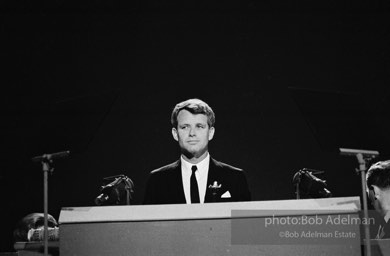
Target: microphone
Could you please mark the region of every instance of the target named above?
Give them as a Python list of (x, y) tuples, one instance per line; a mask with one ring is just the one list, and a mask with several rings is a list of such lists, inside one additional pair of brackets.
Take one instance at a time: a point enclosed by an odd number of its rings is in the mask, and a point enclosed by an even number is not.
[(97, 197), (96, 197), (94, 201), (96, 205), (101, 206), (99, 205), (103, 205), (108, 199), (109, 201), (109, 196), (106, 194), (103, 193), (101, 194)]
[(370, 157), (374, 158), (379, 155), (379, 152), (377, 151), (369, 150), (355, 149), (343, 148), (339, 148), (340, 152), (340, 155), (345, 156), (355, 156), (359, 154), (363, 155), (365, 157)]
[(297, 193), (299, 193), (299, 197), (303, 196), (305, 198), (327, 198), (332, 197), (332, 193), (326, 188), (327, 186), (326, 181), (317, 177), (312, 173), (320, 174), (324, 172), (322, 171), (305, 168), (294, 174), (293, 183), (298, 189)]
[(35, 162), (49, 161), (53, 160), (67, 157), (70, 153), (70, 151), (63, 151), (59, 152), (50, 154), (45, 154), (41, 156), (37, 156), (32, 158), (32, 161)]
[(95, 199), (95, 204), (97, 205), (101, 205), (107, 201), (108, 199), (109, 201), (110, 196), (109, 196), (111, 192), (115, 185), (116, 186), (121, 180), (121, 178), (117, 178), (112, 182), (105, 186), (102, 186), (101, 189), (101, 194), (97, 197)]
[(110, 204), (120, 204), (125, 202), (128, 206), (132, 197), (133, 192), (134, 194), (134, 184), (131, 179), (124, 175), (120, 175), (118, 176), (104, 178), (107, 179), (105, 180), (115, 178), (115, 180), (110, 183), (106, 185), (101, 187), (101, 194), (95, 198), (94, 203), (99, 206)]

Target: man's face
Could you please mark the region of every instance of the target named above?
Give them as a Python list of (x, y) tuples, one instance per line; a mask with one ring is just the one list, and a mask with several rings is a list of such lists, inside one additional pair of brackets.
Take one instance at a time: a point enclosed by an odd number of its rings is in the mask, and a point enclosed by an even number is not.
[(186, 110), (181, 110), (178, 115), (178, 124), (177, 129), (172, 127), (172, 134), (175, 140), (179, 142), (179, 145), (184, 155), (189, 158), (198, 158), (202, 156), (208, 149), (208, 143), (213, 137), (215, 131), (214, 127), (209, 128), (207, 121), (207, 116), (203, 114), (193, 114)]

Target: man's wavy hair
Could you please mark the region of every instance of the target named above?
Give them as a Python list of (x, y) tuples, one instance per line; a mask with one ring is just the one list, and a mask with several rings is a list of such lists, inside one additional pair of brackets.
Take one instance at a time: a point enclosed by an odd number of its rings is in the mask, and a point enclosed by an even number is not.
[(209, 128), (214, 127), (215, 123), (215, 115), (213, 111), (209, 105), (203, 101), (199, 99), (193, 98), (195, 99), (189, 99), (185, 101), (179, 103), (175, 106), (171, 115), (171, 123), (173, 127), (177, 129), (178, 124), (178, 120), (177, 119), (178, 115), (181, 110), (186, 110), (193, 114), (203, 114), (207, 116), (207, 121)]
[[(28, 241), (27, 234), (30, 229), (36, 229), (40, 227), (44, 226), (44, 214), (42, 213), (30, 213), (24, 217), (19, 221), (18, 222), (15, 229), (14, 228), (13, 237), (15, 242)], [(52, 215), (48, 214), (48, 227), (57, 227), (58, 225), (57, 221), (55, 219)]]
[(390, 188), (390, 160), (386, 160), (388, 161), (381, 161), (377, 162), (372, 165), (371, 166), (367, 172), (366, 177), (367, 182), (367, 186), (369, 189), (373, 185), (375, 185), (382, 189), (386, 189)]

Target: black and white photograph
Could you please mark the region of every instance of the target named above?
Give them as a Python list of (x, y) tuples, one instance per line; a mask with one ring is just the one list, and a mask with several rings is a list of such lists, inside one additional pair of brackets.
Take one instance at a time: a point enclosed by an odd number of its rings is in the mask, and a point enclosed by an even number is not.
[(0, 39), (2, 135), (0, 168), (1, 216), (0, 256), (21, 255), (79, 256), (84, 255), (186, 256), (281, 255), (390, 255), (390, 2), (385, 0), (361, 1), (284, 1), (227, 0), (223, 1), (163, 1), (145, 0), (123, 1), (87, 1), (59, 0), (47, 1), (5, 0), (0, 3)]

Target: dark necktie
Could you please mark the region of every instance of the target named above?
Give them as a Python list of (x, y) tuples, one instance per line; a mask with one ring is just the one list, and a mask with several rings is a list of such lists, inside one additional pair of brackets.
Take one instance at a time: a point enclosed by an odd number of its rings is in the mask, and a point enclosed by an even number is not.
[(195, 165), (191, 167), (192, 173), (190, 180), (190, 185), (191, 199), (191, 203), (200, 203), (199, 195), (198, 184), (196, 178), (195, 173), (197, 169), (196, 165)]

